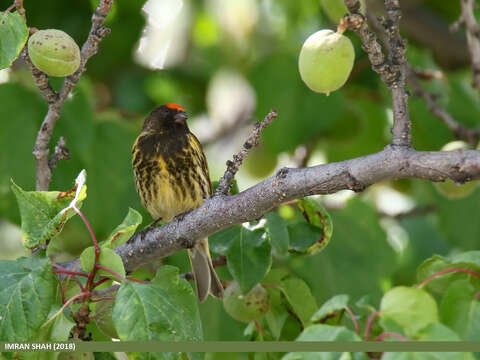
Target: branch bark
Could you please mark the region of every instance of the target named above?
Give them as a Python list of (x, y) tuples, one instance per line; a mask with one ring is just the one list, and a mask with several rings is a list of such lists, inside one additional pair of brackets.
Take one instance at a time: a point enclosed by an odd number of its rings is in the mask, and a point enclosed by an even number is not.
[(470, 52), (472, 70), (473, 74), (473, 86), (480, 94), (480, 28), (474, 16), (474, 9), (476, 5), (475, 0), (461, 0), (461, 6), (462, 10), (460, 18), (452, 27), (456, 30), (460, 24), (464, 24), (466, 29), (467, 44)]
[(36, 191), (43, 191), (48, 190), (52, 174), (52, 169), (49, 165), (49, 145), (55, 124), (59, 118), (64, 103), (86, 69), (86, 64), (89, 59), (97, 53), (101, 41), (111, 30), (103, 26), (106, 17), (113, 3), (113, 0), (100, 0), (97, 8), (92, 17), (92, 26), (88, 37), (81, 50), (81, 62), (77, 71), (73, 74), (65, 78), (59, 94), (55, 92), (48, 83), (48, 78), (43, 72), (36, 70), (28, 57), (26, 47), (24, 50), (24, 58), (32, 71), (35, 82), (42, 92), (48, 103), (48, 111), (38, 133), (33, 151), (36, 162)]
[(159, 228), (149, 229), (133, 235), (128, 242), (115, 250), (122, 257), (126, 270), (131, 271), (154, 260), (168, 256), (178, 251), (193, 247), (197, 241), (232, 225), (258, 219), (273, 208), (285, 202), (306, 196), (318, 194), (330, 194), (345, 189), (360, 191), (377, 182), (390, 179), (409, 178), (418, 178), (433, 181), (443, 181), (448, 178), (460, 183), (475, 179), (480, 179), (480, 151), (469, 150), (442, 152), (418, 152), (408, 147), (388, 145), (384, 150), (374, 154), (345, 161), (299, 169), (283, 168), (274, 175), (254, 186), (234, 196), (220, 195), (207, 199), (202, 206), (188, 213), (181, 219), (177, 218)]
[(392, 145), (411, 147), (411, 122), (409, 117), (408, 104), (408, 96), (405, 90), (406, 58), (405, 60), (406, 41), (401, 38), (399, 30), (399, 23), (401, 18), (401, 14), (399, 0), (385, 0), (387, 18), (382, 18), (381, 22), (385, 29), (385, 35), (388, 42), (388, 57), (385, 56), (374, 32), (371, 31), (364, 16), (360, 12), (360, 2), (357, 0), (345, 0), (345, 3), (351, 14), (344, 17), (343, 24), (347, 28), (356, 32), (362, 40), (362, 48), (368, 55), (373, 70), (378, 73), (391, 92), (394, 121), (391, 131), (393, 138)]

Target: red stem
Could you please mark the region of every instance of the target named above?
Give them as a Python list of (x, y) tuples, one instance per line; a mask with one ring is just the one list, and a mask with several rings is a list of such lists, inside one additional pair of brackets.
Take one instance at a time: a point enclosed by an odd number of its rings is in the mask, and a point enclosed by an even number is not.
[(91, 296), (91, 292), (87, 291), (84, 291), (74, 296), (64, 303), (60, 310), (55, 314), (48, 320), (42, 325), (42, 327), (46, 326), (49, 323), (59, 314), (63, 312), (72, 302), (80, 298), (81, 297)]
[(67, 269), (63, 270), (59, 269), (60, 270), (52, 270), (53, 273), (58, 274), (63, 274), (73, 276), (79, 276), (88, 277), (89, 275), (85, 273), (72, 271), (66, 270)]
[[(94, 266), (92, 270), (89, 274), (87, 280), (87, 282), (85, 288), (89, 291), (93, 290), (92, 289), (93, 282), (95, 277), (99, 260), (100, 252), (100, 248), (99, 248), (97, 240), (92, 228), (83, 213), (74, 205), (73, 204), (73, 208), (75, 211), (81, 218), (85, 224), (91, 236), (91, 238), (94, 244), (95, 251), (95, 255)], [(83, 297), (83, 302), (85, 302), (87, 297)]]
[(367, 341), (369, 340), (371, 328), (374, 320), (377, 315), (379, 315), (379, 313), (378, 311), (374, 311), (369, 317), (367, 321), (365, 332), (365, 341)]
[(426, 278), (426, 279), (417, 286), (422, 287), (425, 285), (431, 280), (437, 277), (447, 273), (458, 272), (466, 273), (474, 276), (478, 278), (480, 278), (480, 274), (475, 272), (475, 271), (469, 269), (459, 268), (453, 268), (449, 269), (446, 269), (435, 273)]
[(384, 332), (375, 338), (374, 341), (383, 341), (383, 339), (390, 337), (396, 338), (401, 340), (404, 341), (409, 341), (409, 339), (402, 335), (398, 333), (392, 332)]
[(95, 288), (101, 284), (110, 280), (112, 279), (105, 277), (94, 283), (93, 282), (92, 288)]
[(347, 306), (345, 306), (345, 309), (349, 314), (354, 324), (355, 328), (355, 330), (356, 334), (360, 334), (360, 331), (358, 323), (352, 310)]
[(96, 264), (96, 266), (94, 266), (98, 269), (101, 269), (108, 272), (116, 277), (121, 280), (127, 282), (125, 281), (129, 281), (128, 280), (116, 272), (100, 264)]
[(137, 282), (143, 284), (149, 284), (149, 282), (140, 280), (132, 277), (127, 277), (127, 280)]
[(259, 322), (257, 321), (259, 320), (255, 320), (254, 322), (257, 330), (260, 335), (263, 335), (263, 330)]
[(94, 244), (96, 250), (98, 247), (98, 243), (92, 228), (83, 213), (74, 205), (73, 204), (73, 208), (77, 214), (81, 217), (86, 226), (89, 231)]

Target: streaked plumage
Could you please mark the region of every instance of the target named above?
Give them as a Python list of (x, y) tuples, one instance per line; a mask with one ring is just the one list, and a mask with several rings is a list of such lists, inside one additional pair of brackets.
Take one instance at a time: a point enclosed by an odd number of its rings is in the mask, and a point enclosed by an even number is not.
[[(175, 216), (200, 206), (212, 193), (207, 162), (200, 143), (196, 137), (190, 132), (186, 123), (186, 112), (181, 106), (173, 104), (166, 104), (157, 108), (146, 118), (141, 133), (135, 141), (132, 151), (132, 161), (136, 182), (136, 187), (142, 203), (153, 218), (169, 221)], [(197, 288), (197, 293), (200, 301), (204, 301), (210, 291), (216, 297), (223, 297), (223, 289), (212, 265), (208, 248), (208, 239), (203, 239), (192, 249), (188, 249)]]

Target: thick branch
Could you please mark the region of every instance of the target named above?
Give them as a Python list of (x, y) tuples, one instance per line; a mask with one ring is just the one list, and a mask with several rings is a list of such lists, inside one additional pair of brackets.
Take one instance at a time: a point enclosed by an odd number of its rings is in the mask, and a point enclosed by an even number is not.
[(340, 162), (299, 169), (281, 169), (276, 174), (254, 186), (234, 196), (219, 195), (206, 200), (202, 206), (188, 213), (181, 219), (177, 218), (161, 227), (151, 229), (136, 234), (125, 244), (115, 250), (121, 256), (128, 271), (157, 259), (165, 257), (183, 249), (193, 247), (197, 241), (232, 225), (258, 219), (273, 208), (287, 201), (314, 194), (329, 194), (346, 189), (360, 191), (377, 182), (390, 179), (407, 178), (419, 178), (434, 181), (442, 181), (449, 177), (459, 183), (480, 178), (480, 151), (418, 152), (408, 147), (387, 146), (383, 151), (367, 156)]
[[(90, 57), (97, 53), (101, 40), (111, 31), (103, 25), (106, 17), (114, 0), (100, 0), (98, 7), (92, 17), (92, 26), (88, 37), (81, 50), (81, 62), (77, 71), (73, 74), (65, 78), (61, 89), (54, 101), (50, 92), (50, 88), (48, 84), (48, 78), (43, 78), (44, 73), (37, 74), (33, 72), (35, 81), (40, 88), (49, 103), (48, 111), (38, 133), (33, 152), (36, 162), (36, 190), (48, 190), (49, 185), (51, 178), (52, 169), (49, 165), (49, 144), (55, 124), (59, 117), (63, 105), (71, 91), (75, 86), (86, 69), (86, 64)], [(46, 87), (42, 89), (41, 85)]]
[(465, 24), (467, 41), (471, 59), (471, 63), (473, 74), (473, 85), (480, 93), (480, 28), (474, 16), (474, 9), (476, 5), (475, 0), (461, 0), (462, 12), (459, 21), (452, 26), (455, 28), (462, 23)]

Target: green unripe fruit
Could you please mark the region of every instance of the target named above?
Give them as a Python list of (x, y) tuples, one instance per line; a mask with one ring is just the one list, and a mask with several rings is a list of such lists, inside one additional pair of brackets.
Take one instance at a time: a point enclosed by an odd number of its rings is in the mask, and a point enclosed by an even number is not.
[[(343, 0), (321, 0), (321, 5), (323, 10), (333, 23), (339, 23), (343, 16), (349, 12)], [(366, 13), (366, 7), (365, 0), (360, 0), (360, 11), (364, 16)]]
[[(438, 192), (445, 197), (449, 199), (460, 199), (469, 196), (477, 187), (480, 181), (471, 181), (460, 185), (456, 183), (450, 179), (447, 179), (443, 182), (435, 183), (434, 185)], [(462, 141), (454, 141), (446, 144), (441, 150), (444, 151), (465, 150), (470, 148), (467, 143)]]
[(64, 77), (73, 74), (78, 68), (80, 64), (80, 49), (73, 39), (69, 35), (62, 31), (54, 29), (39, 30), (29, 38), (28, 45), (28, 53), (33, 63), (38, 69), (51, 76), (58, 77)]
[(355, 55), (353, 46), (350, 40), (341, 34), (328, 30), (321, 30), (308, 37), (302, 47), (299, 58), (299, 71), (302, 79), (309, 88), (316, 92), (328, 94), (344, 85), (348, 78), (352, 69)]
[(263, 178), (271, 174), (277, 165), (277, 156), (269, 153), (260, 144), (260, 146), (252, 150), (249, 155), (245, 160), (244, 165), (245, 169), (252, 175), (257, 178)]
[(248, 322), (262, 318), (269, 310), (270, 306), (268, 293), (262, 286), (258, 284), (247, 294), (242, 294), (240, 287), (236, 281), (232, 281), (225, 290), (223, 304), (226, 311), (232, 318), (242, 322)]

